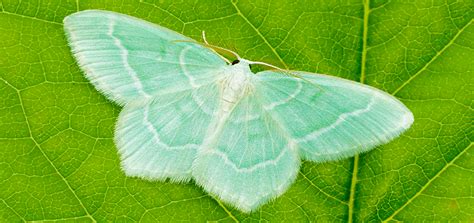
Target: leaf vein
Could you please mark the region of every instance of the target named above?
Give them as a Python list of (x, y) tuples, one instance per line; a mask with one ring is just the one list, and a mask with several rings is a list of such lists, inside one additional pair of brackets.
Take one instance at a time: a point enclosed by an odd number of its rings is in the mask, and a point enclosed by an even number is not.
[[(41, 153), (59, 176), (63, 180), (67, 187), (78, 201), (81, 206), (85, 212), (87, 217), (89, 217), (93, 222), (97, 222), (96, 221), (92, 216), (79, 198), (75, 191), (71, 186), (65, 177), (61, 174), (57, 168), (51, 160), (46, 154), (43, 150), (41, 146), (38, 142), (34, 137), (31, 128), (30, 123), (25, 111), (25, 107), (22, 99), (21, 92), (7, 81), (2, 78), (1, 78), (4, 82), (15, 90), (19, 99), (22, 112), (23, 113), (30, 137), (36, 146), (40, 151)], [(82, 216), (77, 216), (80, 217)]]
[(461, 28), (447, 44), (430, 59), (425, 65), (400, 86), (391, 94), (395, 95), (402, 89), (422, 73), (442, 54), (449, 48), (465, 29), (473, 22), (473, 19), (472, 19)]
[(287, 70), (288, 68), (287, 64), (283, 61), (282, 57), (280, 56), (276, 50), (268, 41), (259, 30), (259, 29), (254, 26), (248, 19), (240, 10), (237, 5), (236, 2), (232, 1), (231, 2), (232, 4), (236, 10), (238, 15), (247, 23), (251, 26), (251, 27), (270, 49), (282, 64)]
[(311, 186), (315, 187), (317, 189), (323, 194), (329, 198), (331, 198), (336, 201), (342, 204), (347, 205), (347, 203), (327, 193), (323, 190), (320, 188), (309, 179), (304, 172), (300, 169), (300, 173), (303, 177), (303, 178), (309, 182)]
[(23, 15), (15, 13), (9, 12), (3, 10), (3, 11), (0, 12), (0, 14), (10, 15), (17, 16), (23, 18), (35, 20), (52, 24), (57, 25), (63, 25), (62, 23), (48, 20), (39, 18), (36, 17)]
[(468, 146), (467, 146), (457, 155), (441, 169), (439, 170), (437, 174), (436, 174), (415, 194), (401, 206), (397, 209), (387, 218), (383, 220), (383, 222), (387, 222), (391, 220), (402, 210), (412, 202), (427, 189), (430, 184), (434, 181), (451, 166), (456, 164), (453, 163), (458, 159), (470, 149), (474, 144), (472, 141)]

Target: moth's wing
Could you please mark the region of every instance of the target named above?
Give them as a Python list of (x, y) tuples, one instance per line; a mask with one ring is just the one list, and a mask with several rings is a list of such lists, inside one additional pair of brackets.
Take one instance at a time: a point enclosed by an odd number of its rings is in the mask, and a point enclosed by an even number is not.
[(163, 27), (129, 16), (112, 12), (96, 10), (86, 10), (67, 16), (64, 20), (64, 27), (73, 53), (87, 77), (99, 91), (103, 92), (108, 98), (120, 104), (124, 104), (138, 99), (151, 98), (156, 95), (168, 92), (174, 92), (198, 87), (213, 81), (220, 69), (226, 65), (225, 61), (212, 51), (196, 43), (181, 41), (195, 41), (189, 38)]
[(300, 162), (295, 145), (290, 142), (279, 125), (269, 114), (264, 112), (261, 106), (251, 93), (238, 102), (226, 121), (221, 125), (214, 123), (210, 128), (209, 136), (200, 150), (193, 165), (193, 175), (197, 183), (207, 191), (223, 201), (232, 205), (245, 212), (249, 212), (283, 193), (294, 180), (299, 169)]
[(272, 115), (298, 145), (301, 157), (305, 159), (318, 162), (342, 159), (370, 149), (393, 139), (409, 128), (414, 120), (413, 116), (409, 109), (393, 96), (372, 87), (340, 78), (303, 72), (293, 72), (302, 78), (289, 77), (283, 73), (274, 71), (264, 71), (256, 75), (258, 80), (255, 84), (255, 88), (266, 111)]
[(219, 90), (217, 84), (210, 84), (199, 89), (183, 91), (178, 94), (164, 94), (147, 103), (134, 103), (126, 104), (119, 116), (114, 137), (120, 154), (122, 167), (126, 175), (140, 177), (152, 180), (162, 180), (169, 179), (173, 181), (186, 181), (191, 179), (191, 167), (196, 155), (197, 148), (201, 145), (209, 125), (218, 105), (218, 99)]

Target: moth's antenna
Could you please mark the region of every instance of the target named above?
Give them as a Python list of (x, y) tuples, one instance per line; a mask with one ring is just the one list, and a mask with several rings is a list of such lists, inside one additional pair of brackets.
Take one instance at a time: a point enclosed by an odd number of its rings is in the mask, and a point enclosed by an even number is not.
[[(202, 38), (206, 46), (209, 46), (210, 45), (207, 40), (206, 38), (205, 31), (206, 30), (202, 30)], [(231, 62), (226, 58), (218, 53), (213, 49), (212, 50), (217, 53), (217, 55), (227, 62), (229, 64), (231, 64)]]
[(266, 66), (277, 69), (278, 70), (285, 72), (287, 72), (287, 70), (285, 70), (276, 66), (274, 66), (274, 65), (263, 62), (258, 61), (254, 61), (244, 60), (250, 64), (257, 64)]
[(304, 79), (304, 78), (297, 74), (293, 73), (288, 70), (283, 69), (268, 63), (258, 61), (254, 61), (244, 60), (250, 64), (255, 64), (267, 66), (283, 72), (290, 75), (291, 76), (298, 78)]
[(295, 78), (298, 78), (303, 80), (318, 88), (323, 91), (325, 90), (321, 88), (321, 87), (314, 83), (308, 80), (300, 75), (299, 75), (288, 70), (283, 69), (268, 63), (258, 61), (254, 61), (244, 60), (250, 64), (255, 64), (267, 66), (273, 68), (291, 76)]
[[(205, 35), (205, 31), (202, 31), (202, 35), (204, 43), (200, 43), (196, 41), (190, 40), (175, 40), (171, 42), (187, 42), (201, 45), (205, 47), (210, 48), (215, 51), (219, 50), (222, 51), (229, 53), (230, 53), (234, 56), (239, 60), (241, 60), (241, 57), (235, 52), (231, 50), (217, 46), (213, 45), (208, 43), (206, 38)], [(218, 53), (217, 54), (229, 64), (231, 64), (231, 62), (229, 60)]]
[(210, 45), (207, 41), (204, 29), (202, 32), (202, 38), (204, 42), (206, 45)]
[(232, 54), (233, 55), (239, 60), (241, 60), (241, 57), (235, 52), (231, 50), (217, 46), (209, 44), (206, 44), (204, 45), (214, 49), (218, 49), (224, 51), (225, 51)]

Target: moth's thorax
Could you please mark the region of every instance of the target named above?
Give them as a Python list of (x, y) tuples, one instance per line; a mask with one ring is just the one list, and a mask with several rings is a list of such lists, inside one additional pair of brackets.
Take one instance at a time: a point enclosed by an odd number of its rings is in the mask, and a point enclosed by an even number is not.
[(250, 71), (249, 64), (243, 61), (234, 65), (229, 65), (226, 70), (224, 76), (222, 83), (222, 97), (223, 103), (229, 103), (228, 108), (230, 110), (233, 106), (231, 105), (236, 103), (244, 96), (247, 91), (251, 90), (252, 87), (251, 82), (251, 78), (252, 72)]
[(215, 141), (220, 133), (226, 121), (238, 103), (245, 95), (247, 92), (252, 90), (251, 78), (252, 72), (250, 71), (249, 64), (244, 62), (243, 62), (227, 66), (224, 70), (222, 74), (222, 78), (220, 82), (220, 88), (221, 92), (220, 105), (216, 116), (208, 129), (209, 131), (206, 135), (205, 140), (201, 148), (208, 149), (212, 148), (211, 144), (215, 143)]

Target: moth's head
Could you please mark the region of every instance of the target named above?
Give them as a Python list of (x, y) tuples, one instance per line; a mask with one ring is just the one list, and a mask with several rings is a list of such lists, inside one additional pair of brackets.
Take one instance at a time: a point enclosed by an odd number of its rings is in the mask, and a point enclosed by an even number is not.
[(243, 59), (236, 59), (232, 61), (231, 66), (246, 67), (248, 67), (249, 69), (253, 68), (251, 66), (251, 63), (248, 61)]

